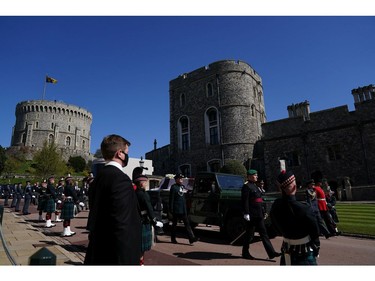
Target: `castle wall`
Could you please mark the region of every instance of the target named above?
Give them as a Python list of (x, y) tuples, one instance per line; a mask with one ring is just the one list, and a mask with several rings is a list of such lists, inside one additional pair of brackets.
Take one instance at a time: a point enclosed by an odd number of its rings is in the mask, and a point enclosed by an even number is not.
[[(342, 106), (312, 113), (309, 120), (305, 120), (301, 117), (284, 119), (263, 124), (263, 128), (264, 158), (266, 169), (266, 177), (271, 190), (276, 190), (275, 183), (276, 177), (280, 170), (279, 159), (286, 159), (286, 163), (292, 163), (287, 168), (293, 170), (300, 184), (311, 178), (313, 172), (320, 171), (330, 181), (336, 181), (339, 185), (344, 177), (350, 177), (354, 185), (374, 184), (375, 174), (374, 162), (375, 150), (375, 99), (362, 104), (357, 104), (355, 111), (349, 112), (347, 106)], [(298, 165), (289, 159), (292, 151), (298, 156), (299, 161)]]
[(49, 142), (54, 142), (57, 146), (65, 160), (68, 160), (70, 156), (81, 156), (87, 160), (91, 159), (90, 151), (91, 133), (92, 114), (83, 108), (67, 104), (61, 102), (42, 100), (34, 100), (30, 101), (24, 101), (17, 104), (15, 113), (16, 117), (16, 122), (13, 129), (11, 147), (28, 147), (35, 151), (42, 148), (45, 141)]

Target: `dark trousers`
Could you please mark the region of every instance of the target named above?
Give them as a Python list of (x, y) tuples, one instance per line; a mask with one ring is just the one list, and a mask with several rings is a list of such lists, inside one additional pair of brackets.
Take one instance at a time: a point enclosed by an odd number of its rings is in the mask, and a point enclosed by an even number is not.
[(23, 209), (22, 211), (25, 215), (29, 213), (29, 208), (31, 200), (31, 196), (29, 195), (25, 195)]
[(184, 224), (186, 230), (188, 234), (189, 240), (193, 240), (195, 237), (195, 236), (191, 228), (188, 218), (186, 214), (173, 214), (171, 232), (171, 239), (174, 240), (176, 239), (176, 234), (177, 222), (178, 220), (182, 220)]
[(336, 224), (333, 220), (329, 212), (330, 211), (320, 211), (322, 217), (327, 227), (331, 234), (337, 233), (336, 232)]
[(20, 205), (22, 197), (22, 195), (17, 195), (17, 199), (15, 207), (15, 211), (20, 211)]
[(274, 247), (273, 246), (268, 236), (266, 228), (264, 223), (264, 219), (262, 218), (251, 218), (251, 219), (248, 223), (246, 220), (246, 226), (245, 233), (243, 239), (243, 241), (242, 254), (246, 254), (249, 253), (249, 249), (251, 241), (253, 240), (254, 236), (255, 229), (257, 229), (262, 241), (264, 247), (269, 257), (273, 257), (275, 253)]

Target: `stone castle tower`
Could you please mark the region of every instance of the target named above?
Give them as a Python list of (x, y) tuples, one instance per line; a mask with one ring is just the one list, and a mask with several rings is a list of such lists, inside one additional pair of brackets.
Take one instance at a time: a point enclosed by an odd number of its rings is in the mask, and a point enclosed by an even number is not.
[(170, 81), (170, 158), (175, 173), (179, 171), (187, 175), (194, 175), (199, 171), (217, 171), (229, 160), (236, 159), (248, 166), (253, 157), (254, 144), (262, 137), (261, 125), (266, 121), (262, 83), (261, 78), (250, 65), (242, 61), (223, 60), (181, 75), (177, 78)]
[(82, 156), (86, 161), (91, 159), (90, 150), (91, 132), (92, 114), (85, 109), (77, 106), (55, 101), (39, 100), (34, 100), (30, 101), (23, 101), (17, 104), (15, 113), (16, 117), (16, 123), (13, 128), (11, 144), (12, 149), (27, 147), (32, 153), (41, 148), (46, 140), (49, 143), (54, 142), (65, 160), (68, 160), (70, 156)]

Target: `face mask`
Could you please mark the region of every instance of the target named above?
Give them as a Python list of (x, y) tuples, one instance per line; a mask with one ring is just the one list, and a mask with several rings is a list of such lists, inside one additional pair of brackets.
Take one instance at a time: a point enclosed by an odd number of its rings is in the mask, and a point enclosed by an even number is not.
[(125, 158), (123, 161), (122, 159), (123, 165), (121, 166), (126, 167), (128, 165), (129, 157), (129, 156), (126, 152), (125, 154), (124, 152)]

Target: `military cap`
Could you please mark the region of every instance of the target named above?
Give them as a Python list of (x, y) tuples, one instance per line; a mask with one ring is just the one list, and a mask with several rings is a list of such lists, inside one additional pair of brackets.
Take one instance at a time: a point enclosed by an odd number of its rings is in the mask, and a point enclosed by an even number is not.
[(184, 178), (184, 175), (180, 173), (177, 173), (174, 177), (174, 179), (180, 178)]
[(282, 170), (280, 174), (279, 174), (277, 178), (277, 182), (280, 184), (281, 188), (285, 188), (287, 186), (295, 180), (295, 177), (293, 172), (292, 171), (288, 171)]
[(247, 175), (253, 175), (257, 174), (257, 171), (254, 169), (250, 169), (247, 171)]
[(148, 177), (145, 175), (139, 174), (141, 175), (136, 175), (133, 181), (135, 182), (146, 181), (148, 180)]

